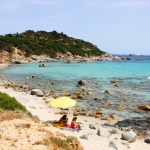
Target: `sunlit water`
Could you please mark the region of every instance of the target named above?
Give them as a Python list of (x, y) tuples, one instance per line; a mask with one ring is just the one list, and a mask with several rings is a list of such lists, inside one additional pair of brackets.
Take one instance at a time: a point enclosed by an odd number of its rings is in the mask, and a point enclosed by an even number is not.
[[(27, 82), (32, 85), (45, 91), (55, 90), (57, 94), (63, 91), (68, 91), (72, 92), (80, 90), (83, 88), (94, 93), (92, 96), (85, 96), (85, 101), (88, 107), (98, 105), (98, 102), (94, 101), (95, 102), (88, 101), (89, 99), (100, 98), (100, 99), (107, 98), (110, 103), (114, 105), (121, 105), (137, 107), (140, 104), (150, 104), (150, 56), (135, 56), (130, 58), (132, 60), (124, 61), (115, 61), (111, 62), (105, 61), (96, 61), (92, 63), (81, 63), (69, 64), (65, 62), (58, 62), (44, 63), (46, 67), (39, 67), (39, 64), (36, 63), (32, 64), (26, 64), (12, 65), (11, 67), (1, 70), (0, 71), (0, 75), (5, 75), (9, 79), (13, 81), (17, 81), (23, 84)], [(76, 86), (80, 79), (84, 79), (88, 81), (88, 87), (80, 87)], [(116, 87), (111, 84), (111, 81), (115, 81), (120, 87)], [(107, 94), (103, 91), (109, 90), (113, 94)], [(38, 77), (34, 79), (30, 77), (34, 75)], [(50, 83), (52, 82), (56, 83), (53, 85)], [(125, 100), (125, 98), (129, 98), (129, 100)], [(27, 79), (28, 76), (31, 79)]]

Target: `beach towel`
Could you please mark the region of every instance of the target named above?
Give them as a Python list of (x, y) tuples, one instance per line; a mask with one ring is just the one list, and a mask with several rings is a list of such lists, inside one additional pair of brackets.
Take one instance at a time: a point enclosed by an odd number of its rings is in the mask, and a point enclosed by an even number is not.
[(54, 122), (53, 126), (59, 128), (63, 128), (64, 126), (58, 122)]
[(81, 129), (77, 128), (72, 128), (71, 125), (67, 124), (67, 126), (66, 127), (62, 127), (59, 129), (69, 131), (75, 132), (74, 131), (80, 132), (78, 131)]

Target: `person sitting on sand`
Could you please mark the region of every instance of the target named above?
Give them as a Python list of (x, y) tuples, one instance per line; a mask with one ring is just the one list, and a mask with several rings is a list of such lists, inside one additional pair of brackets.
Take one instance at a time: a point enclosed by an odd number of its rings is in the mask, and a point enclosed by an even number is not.
[(76, 122), (77, 118), (78, 117), (73, 117), (71, 124), (71, 128), (80, 128), (80, 125)]
[(64, 115), (60, 118), (59, 123), (60, 124), (63, 126), (67, 126), (68, 120), (67, 115)]

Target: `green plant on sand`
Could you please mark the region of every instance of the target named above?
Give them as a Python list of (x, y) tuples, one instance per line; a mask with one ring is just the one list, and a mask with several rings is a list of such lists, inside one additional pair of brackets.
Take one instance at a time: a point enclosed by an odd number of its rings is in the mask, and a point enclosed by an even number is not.
[(0, 92), (0, 109), (5, 110), (16, 110), (27, 111), (25, 107), (17, 101), (14, 97), (10, 97), (8, 94)]

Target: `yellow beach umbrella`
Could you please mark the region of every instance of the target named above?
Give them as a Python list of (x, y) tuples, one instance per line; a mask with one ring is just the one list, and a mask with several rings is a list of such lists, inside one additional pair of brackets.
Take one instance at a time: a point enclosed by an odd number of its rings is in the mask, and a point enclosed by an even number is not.
[(68, 97), (60, 97), (56, 99), (50, 101), (50, 104), (54, 107), (62, 108), (65, 109), (66, 108), (75, 106), (76, 102), (76, 101)]

